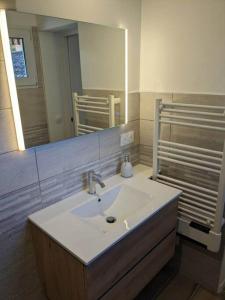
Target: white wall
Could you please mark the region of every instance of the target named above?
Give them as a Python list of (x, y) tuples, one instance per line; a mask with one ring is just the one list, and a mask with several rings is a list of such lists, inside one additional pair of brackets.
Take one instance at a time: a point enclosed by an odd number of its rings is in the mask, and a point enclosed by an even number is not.
[(139, 90), (139, 80), (140, 66), (139, 62), (140, 58), (140, 35), (141, 13), (141, 0), (74, 0), (57, 0), (59, 1), (51, 0), (38, 0), (40, 1), (32, 0), (16, 0), (16, 5), (18, 10), (34, 13), (53, 16), (94, 23), (118, 27), (121, 26), (128, 28), (129, 52), (129, 91)]
[(79, 22), (78, 27), (81, 65), (82, 85), (84, 89), (115, 90), (124, 90), (125, 86), (125, 36), (125, 31), (121, 29), (81, 22)]
[(141, 91), (179, 92), (225, 94), (225, 0), (142, 0), (142, 24), (141, 47), (141, 72), (140, 85)]

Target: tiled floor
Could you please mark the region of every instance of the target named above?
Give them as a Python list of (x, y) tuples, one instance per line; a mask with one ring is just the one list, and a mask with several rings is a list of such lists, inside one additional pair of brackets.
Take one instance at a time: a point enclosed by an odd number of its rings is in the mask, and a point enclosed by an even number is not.
[(157, 300), (225, 300), (225, 293), (222, 295), (218, 296), (211, 293), (201, 287), (193, 282), (193, 281), (181, 275), (177, 275), (160, 294), (159, 296), (154, 299)]
[[(201, 287), (190, 279), (180, 274), (176, 275), (172, 280), (166, 280), (166, 277), (162, 277), (162, 272), (160, 277), (156, 278), (141, 292), (135, 300), (225, 300), (225, 293), (222, 295), (215, 295)], [(168, 269), (167, 272), (168, 275)]]

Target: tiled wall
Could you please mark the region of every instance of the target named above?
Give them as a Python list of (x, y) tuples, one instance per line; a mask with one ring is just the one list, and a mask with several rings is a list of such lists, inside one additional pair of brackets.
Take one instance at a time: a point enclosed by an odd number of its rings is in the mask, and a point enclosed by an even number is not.
[[(81, 190), (85, 187), (87, 170), (93, 169), (102, 173), (105, 178), (119, 171), (121, 159), (123, 152), (130, 152), (133, 163), (137, 163), (139, 159), (139, 93), (129, 95), (130, 108), (129, 113), (129, 124), (120, 128), (108, 129), (102, 132), (67, 140), (30, 149), (23, 152), (17, 151), (17, 145), (6, 75), (2, 49), (0, 55), (0, 300), (34, 300), (45, 299), (42, 290), (37, 273), (31, 239), (27, 224), (27, 215), (58, 201), (71, 194)], [(131, 129), (135, 131), (135, 142), (127, 148), (120, 148), (120, 133)]]
[[(225, 95), (213, 95), (191, 94), (174, 94), (141, 92), (140, 95), (140, 161), (147, 164), (151, 164), (149, 157), (151, 157), (152, 151), (153, 138), (154, 114), (154, 103), (155, 99), (161, 99), (165, 102), (166, 101), (170, 102), (191, 103), (206, 105), (212, 105), (225, 106)], [(222, 151), (223, 149), (223, 142), (225, 138), (225, 134), (222, 132), (218, 132), (206, 130), (197, 129), (193, 128), (185, 128), (181, 126), (170, 126), (165, 125), (162, 129), (163, 138), (168, 139), (175, 142), (182, 143), (189, 143), (195, 146), (204, 147), (215, 150)]]
[[(192, 279), (215, 292), (224, 280), (224, 272), (221, 270), (225, 260), (224, 242), (219, 253), (212, 253), (206, 250), (201, 246), (197, 246), (192, 242), (188, 243), (181, 238), (180, 245), (182, 254), (180, 260), (180, 271), (186, 275), (192, 277)], [(140, 162), (151, 166), (153, 138), (154, 106), (155, 99), (162, 99), (163, 101), (200, 104), (205, 105), (212, 105), (225, 106), (225, 96), (208, 95), (174, 94), (140, 93)], [(169, 140), (180, 143), (186, 143), (191, 145), (213, 149), (219, 151), (223, 151), (223, 144), (225, 137), (224, 133), (213, 131), (170, 125), (165, 125), (162, 131), (163, 139)], [(195, 184), (217, 189), (218, 180), (218, 176), (198, 170), (194, 170), (189, 168), (168, 163), (161, 165), (161, 170), (164, 175), (169, 175), (180, 179), (184, 179)], [(221, 276), (219, 280), (220, 272)]]

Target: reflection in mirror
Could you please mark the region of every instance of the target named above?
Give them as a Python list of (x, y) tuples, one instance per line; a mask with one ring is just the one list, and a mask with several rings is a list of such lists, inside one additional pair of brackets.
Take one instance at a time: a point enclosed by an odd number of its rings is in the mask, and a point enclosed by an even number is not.
[(26, 148), (85, 134), (111, 127), (118, 126), (125, 123), (125, 31), (122, 29), (87, 23), (50, 17), (7, 11), (7, 18), (9, 39), (22, 123)]

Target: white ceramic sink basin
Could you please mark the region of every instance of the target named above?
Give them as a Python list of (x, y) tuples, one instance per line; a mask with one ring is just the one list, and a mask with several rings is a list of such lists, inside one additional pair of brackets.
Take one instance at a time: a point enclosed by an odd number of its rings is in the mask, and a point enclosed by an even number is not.
[[(35, 213), (28, 218), (32, 222), (81, 261), (87, 265), (117, 242), (128, 234), (146, 220), (150, 218), (171, 201), (178, 197), (181, 191), (154, 181), (149, 179), (151, 171), (148, 167), (140, 165), (134, 167), (134, 177), (126, 179), (118, 175), (116, 175), (104, 181), (107, 186), (103, 189), (98, 186), (96, 186), (99, 197), (91, 195), (85, 191), (75, 194), (44, 209)], [(107, 223), (106, 218), (110, 216), (115, 217), (117, 222), (111, 223)]]
[(135, 216), (136, 219), (138, 215), (141, 215), (143, 209), (145, 209), (151, 205), (152, 200), (150, 195), (125, 184), (117, 186), (106, 192), (100, 196), (95, 196), (87, 202), (77, 207), (70, 212), (77, 217), (88, 223), (89, 225), (97, 227), (101, 231), (106, 232), (114, 228), (116, 224), (124, 223), (124, 226), (129, 230), (129, 224), (132, 225), (132, 221)]

